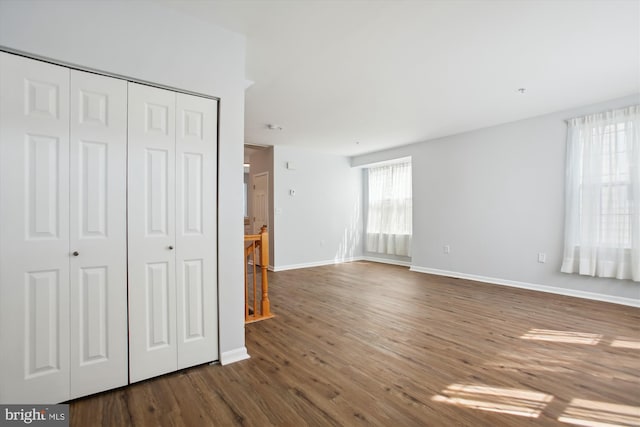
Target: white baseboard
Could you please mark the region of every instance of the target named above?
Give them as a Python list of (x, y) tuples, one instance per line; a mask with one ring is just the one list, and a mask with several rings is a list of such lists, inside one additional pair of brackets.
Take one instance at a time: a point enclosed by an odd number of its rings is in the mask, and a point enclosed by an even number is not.
[(410, 271), (430, 274), (471, 280), (480, 282), (531, 290), (562, 295), (606, 302), (636, 307), (640, 308), (640, 300), (636, 299), (608, 295), (563, 288), (559, 288), (550, 286), (509, 280), (488, 277), (471, 274), (461, 273), (443, 270), (415, 266), (411, 266)]
[(269, 270), (274, 272), (297, 269), (339, 264), (343, 263), (359, 261), (366, 261), (411, 267), (411, 263), (408, 261), (397, 260), (384, 258), (380, 258), (368, 256), (357, 256), (348, 258), (329, 260), (308, 263), (294, 264), (275, 267), (270, 265)]
[(350, 258), (329, 260), (316, 262), (280, 266), (271, 268), (273, 272), (338, 264), (346, 262), (359, 261), (363, 260), (368, 261), (398, 265), (410, 267), (411, 271), (470, 280), (497, 285), (506, 286), (562, 295), (618, 304), (640, 308), (640, 300), (636, 299), (563, 288), (537, 284), (476, 275), (416, 266), (412, 266), (410, 262), (365, 256), (359, 256)]
[(339, 264), (347, 262), (359, 261), (365, 259), (359, 255), (358, 257), (354, 257), (338, 259), (329, 260), (297, 264), (293, 264), (281, 266), (274, 266), (272, 271), (276, 272), (288, 270), (298, 269), (331, 265)]
[(220, 365), (226, 365), (237, 362), (243, 360), (249, 359), (250, 357), (245, 346), (240, 348), (221, 353), (220, 358)]
[(411, 262), (409, 261), (396, 260), (392, 259), (385, 258), (381, 258), (369, 256), (364, 256), (361, 260), (379, 263), (380, 263), (403, 266), (407, 267), (411, 267)]

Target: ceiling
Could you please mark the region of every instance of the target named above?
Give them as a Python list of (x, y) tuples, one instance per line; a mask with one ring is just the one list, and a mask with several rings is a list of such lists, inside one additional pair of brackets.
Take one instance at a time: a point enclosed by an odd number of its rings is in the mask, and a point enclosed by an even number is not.
[[(625, 96), (640, 93), (640, 1), (636, 0), (442, 1), (277, 0), (193, 1), (155, 0), (175, 10), (247, 36), (246, 78), (255, 83), (246, 90), (245, 143), (259, 145), (289, 145), (349, 156), (422, 141)], [(268, 124), (282, 126), (282, 130), (269, 130)]]

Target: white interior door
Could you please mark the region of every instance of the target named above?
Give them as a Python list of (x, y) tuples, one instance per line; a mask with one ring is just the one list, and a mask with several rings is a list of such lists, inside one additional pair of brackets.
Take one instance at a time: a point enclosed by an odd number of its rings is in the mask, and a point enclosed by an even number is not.
[(177, 370), (176, 313), (175, 260), (175, 93), (169, 91), (129, 82), (128, 159), (128, 192), (129, 286), (130, 380), (133, 382)]
[(0, 379), (0, 403), (55, 403), (69, 399), (69, 199), (69, 69), (0, 52)]
[(71, 74), (70, 195), (70, 250), (72, 254), (70, 266), (71, 366), (71, 399), (124, 385), (128, 382), (127, 326), (126, 225), (127, 85), (126, 81), (73, 70)]
[(258, 234), (260, 232), (262, 225), (268, 225), (268, 211), (269, 207), (268, 202), (268, 172), (256, 174), (253, 179), (253, 201), (252, 205), (254, 234)]
[(217, 359), (218, 350), (217, 315), (217, 267), (216, 244), (216, 206), (217, 104), (215, 100), (178, 93), (176, 116), (176, 240), (178, 369), (203, 363)]

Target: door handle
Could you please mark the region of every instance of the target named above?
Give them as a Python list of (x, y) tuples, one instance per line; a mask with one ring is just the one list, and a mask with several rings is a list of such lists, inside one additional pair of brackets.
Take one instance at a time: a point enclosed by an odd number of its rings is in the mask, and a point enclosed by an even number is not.
[(173, 250), (175, 248), (171, 245), (169, 246), (168, 247), (169, 250)]
[(77, 251), (75, 251), (71, 254), (76, 257), (79, 256), (79, 252)]

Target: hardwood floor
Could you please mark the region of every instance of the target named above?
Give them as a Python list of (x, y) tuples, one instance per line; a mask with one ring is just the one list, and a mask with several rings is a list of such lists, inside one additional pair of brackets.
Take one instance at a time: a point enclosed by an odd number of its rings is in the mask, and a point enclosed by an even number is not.
[(260, 426), (475, 426), (640, 425), (640, 309), (462, 280), (410, 272), (406, 268), (363, 262), (270, 273), (270, 297), (275, 318), (246, 326), (247, 346), (252, 359), (227, 366), (201, 366), (73, 402), (70, 408), (71, 426), (225, 426), (229, 425)]

